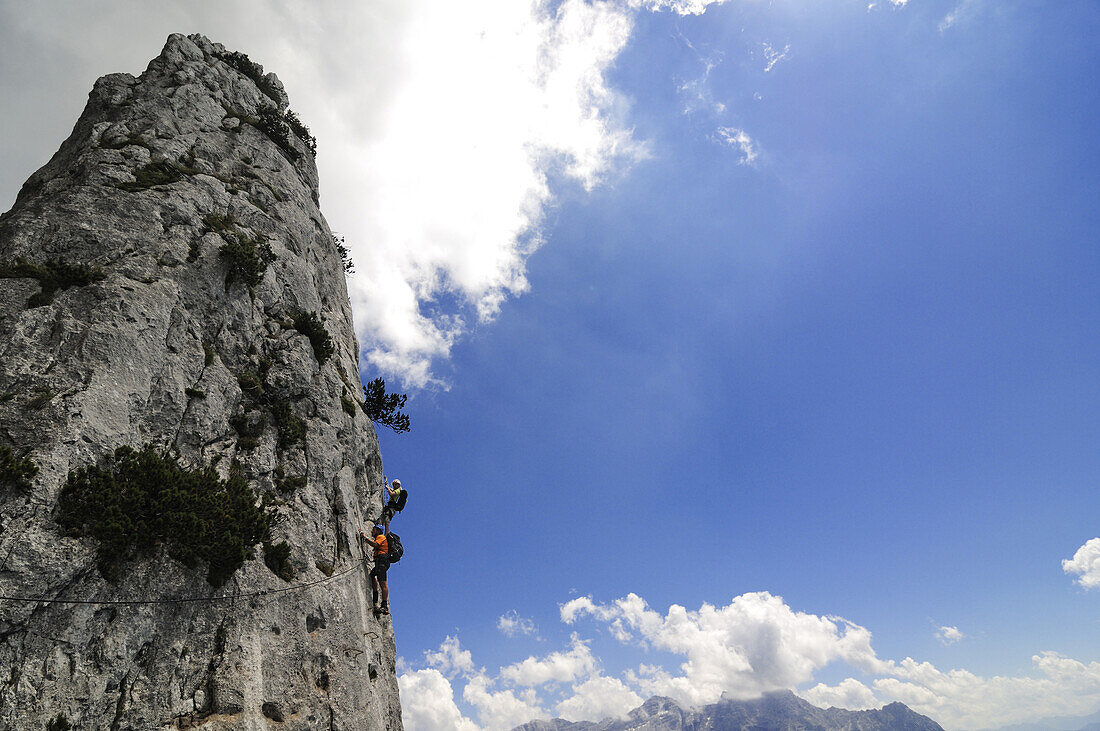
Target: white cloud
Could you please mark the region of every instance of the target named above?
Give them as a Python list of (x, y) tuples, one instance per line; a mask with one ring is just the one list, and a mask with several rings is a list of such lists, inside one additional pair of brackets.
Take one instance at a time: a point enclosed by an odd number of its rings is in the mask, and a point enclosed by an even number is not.
[(753, 139), (742, 129), (731, 127), (719, 127), (716, 131), (718, 141), (738, 151), (740, 156), (739, 164), (753, 166), (760, 154), (759, 147)]
[(876, 699), (872, 690), (859, 681), (849, 677), (835, 686), (828, 686), (820, 683), (808, 690), (797, 693), (805, 700), (813, 704), (824, 708), (835, 707), (853, 710), (864, 710), (878, 707), (882, 705)]
[(705, 54), (698, 49), (683, 33), (677, 31), (677, 38), (689, 50), (695, 55), (702, 68), (702, 72), (698, 77), (688, 80), (681, 80), (677, 88), (682, 101), (684, 114), (691, 114), (699, 112), (704, 112), (717, 116), (725, 112), (725, 104), (714, 99), (709, 82), (710, 73), (722, 62), (724, 54), (720, 51), (712, 51)]
[[(905, 8), (909, 0), (889, 0), (890, 5), (895, 9)], [(866, 8), (869, 13), (881, 4), (876, 1), (871, 1)]]
[(510, 638), (522, 635), (537, 635), (537, 628), (533, 620), (526, 618), (520, 616), (517, 611), (513, 609), (498, 618), (497, 629)]
[(701, 15), (712, 5), (723, 5), (728, 0), (629, 0), (630, 7), (643, 8), (647, 10), (656, 12), (665, 10), (669, 10), (680, 15)]
[[(504, 667), (492, 678), (484, 669), (466, 674), (462, 698), (475, 712), (482, 727), (505, 729), (547, 715), (546, 708), (569, 720), (592, 720), (623, 715), (652, 695), (668, 695), (689, 706), (712, 702), (721, 697), (748, 698), (770, 690), (791, 689), (813, 704), (859, 710), (899, 701), (951, 728), (974, 729), (1029, 722), (1054, 715), (1084, 715), (1100, 705), (1100, 662), (1087, 663), (1049, 651), (1034, 655), (1031, 675), (982, 677), (963, 669), (943, 670), (908, 657), (900, 661), (880, 659), (873, 651), (870, 631), (842, 618), (798, 612), (767, 591), (735, 596), (727, 606), (702, 605), (697, 611), (674, 605), (661, 615), (635, 593), (603, 604), (586, 595), (560, 605), (561, 621), (576, 628), (591, 619), (628, 647), (675, 654), (683, 660), (675, 667), (643, 663), (615, 678), (600, 673), (601, 663), (577, 628), (566, 649)], [(404, 673), (402, 689), (414, 681), (439, 696), (431, 700), (417, 698), (411, 715), (455, 718), (453, 691), (443, 674), (434, 667), (426, 671)], [(473, 667), (472, 661), (454, 638), (447, 638), (437, 653), (427, 653), (425, 658), (441, 667)], [(861, 674), (832, 685), (814, 682), (814, 674), (831, 664), (846, 665)], [(963, 636), (956, 627), (939, 627), (943, 637)]]
[(499, 677), (519, 686), (535, 686), (550, 682), (569, 682), (593, 674), (598, 668), (598, 663), (588, 646), (574, 633), (571, 637), (571, 647), (568, 651), (552, 653), (541, 659), (530, 657), (521, 662), (502, 668)]
[(876, 679), (873, 684), (876, 696), (881, 702), (900, 701), (933, 718), (946, 727), (973, 729), (1028, 722), (1055, 715), (1082, 715), (1094, 711), (1100, 703), (1100, 662), (1085, 663), (1051, 652), (1045, 652), (1031, 658), (1039, 677), (1020, 676), (983, 678), (964, 670), (940, 671), (930, 664), (907, 658), (900, 663), (889, 663), (889, 677)]
[(938, 26), (938, 30), (943, 33), (950, 29), (959, 23), (968, 19), (978, 10), (982, 0), (960, 0), (956, 6), (943, 17)]
[(562, 607), (563, 621), (574, 622), (586, 613), (608, 624), (620, 621), (619, 636), (631, 636), (639, 643), (685, 656), (686, 660), (680, 667), (682, 675), (676, 677), (654, 670), (645, 678), (640, 674), (634, 677), (648, 692), (664, 694), (691, 705), (715, 701), (724, 694), (736, 698), (754, 697), (769, 690), (794, 687), (812, 679), (814, 671), (837, 659), (871, 671), (883, 667), (870, 646), (870, 631), (844, 620), (794, 612), (780, 598), (761, 591), (736, 597), (729, 605), (720, 608), (705, 604), (696, 612), (674, 604), (663, 617), (648, 607), (642, 598), (632, 594), (609, 605), (599, 605), (583, 597)]
[(958, 19), (961, 5), (945, 15), (938, 25), (938, 30), (942, 33), (946, 32), (949, 29), (954, 26)]
[(1072, 559), (1062, 560), (1062, 568), (1066, 574), (1078, 574), (1077, 583), (1087, 589), (1100, 588), (1100, 538), (1094, 538), (1089, 540), (1077, 550)]
[(488, 731), (506, 731), (533, 719), (550, 717), (541, 707), (535, 689), (527, 689), (518, 693), (512, 690), (493, 690), (494, 681), (482, 673), (471, 678), (464, 689), (462, 698), (477, 709), (480, 723)]
[(832, 687), (821, 684), (799, 694), (807, 700), (818, 705), (831, 705), (853, 709), (876, 707), (895, 701), (904, 703), (916, 711), (931, 717), (947, 728), (974, 729), (1032, 722), (1055, 715), (1082, 715), (1094, 711), (1100, 702), (1100, 662), (1084, 663), (1050, 651), (1032, 657), (1038, 676), (997, 676), (986, 678), (961, 669), (942, 671), (930, 664), (907, 658), (899, 663), (887, 661), (869, 687), (851, 677)]
[[(599, 184), (617, 162), (635, 161), (646, 154), (619, 119), (626, 102), (608, 87), (603, 76), (631, 36), (634, 14), (619, 4), (567, 0), (552, 10), (545, 0), (527, 3), (504, 0), (459, 5), (447, 0), (415, 0), (405, 12), (410, 16), (397, 54), (401, 84), (383, 110), (375, 134), (353, 138), (333, 153), (341, 160), (340, 200), (330, 216), (347, 235), (358, 267), (350, 290), (368, 361), (379, 370), (400, 375), (405, 385), (422, 386), (432, 381), (431, 362), (446, 357), (471, 318), (491, 321), (507, 298), (526, 292), (525, 259), (541, 242), (542, 213), (552, 196), (547, 175), (555, 171), (589, 189)], [(458, 305), (434, 309), (444, 298)]]
[(471, 653), (467, 650), (462, 649), (457, 637), (447, 636), (441, 644), (438, 651), (428, 651), (424, 652), (426, 664), (448, 677), (452, 677), (457, 674), (467, 675), (474, 672), (474, 666)]
[(935, 633), (936, 638), (944, 645), (948, 645), (956, 643), (965, 638), (965, 635), (957, 627), (951, 626), (941, 626)]
[(424, 669), (419, 671), (404, 673), (397, 678), (402, 701), (402, 723), (406, 731), (437, 731), (441, 729), (453, 729), (457, 731), (479, 731), (478, 726), (464, 717), (454, 701), (453, 690), (448, 680), (436, 669)]
[(782, 51), (776, 51), (770, 43), (762, 43), (766, 62), (765, 73), (770, 72), (773, 67), (782, 60), (786, 59), (790, 50), (790, 43), (786, 44)]
[(707, 78), (709, 73), (714, 67), (708, 64), (703, 75), (695, 79), (681, 81), (677, 89), (680, 95), (683, 106), (682, 110), (685, 115), (701, 112), (706, 112), (717, 116), (725, 112), (725, 104), (714, 99)]
[(626, 643), (634, 639), (624, 620), (629, 608), (633, 614), (637, 614), (637, 605), (639, 601), (644, 607), (644, 600), (631, 593), (628, 597), (619, 599), (611, 606), (601, 606), (596, 604), (590, 596), (579, 597), (560, 606), (560, 612), (561, 620), (567, 624), (573, 624), (577, 619), (585, 614), (589, 614), (607, 623), (609, 631), (616, 640)]
[(580, 617), (586, 614), (590, 614), (602, 619), (606, 616), (610, 616), (610, 613), (606, 612), (598, 605), (593, 600), (591, 596), (582, 596), (560, 605), (560, 615), (561, 621), (567, 624), (572, 624)]
[(594, 720), (612, 717), (622, 717), (643, 703), (644, 699), (628, 687), (619, 679), (602, 676), (592, 678), (572, 688), (573, 695), (557, 704), (555, 709), (557, 716), (571, 721)]

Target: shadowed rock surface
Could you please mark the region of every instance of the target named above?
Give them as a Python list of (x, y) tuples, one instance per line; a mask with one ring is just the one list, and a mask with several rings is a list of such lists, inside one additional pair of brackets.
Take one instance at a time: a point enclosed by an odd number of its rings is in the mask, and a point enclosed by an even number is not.
[[(50, 161), (27, 180), (13, 208), (0, 219), (0, 325), (0, 447), (38, 464), (30, 487), (0, 479), (0, 595), (108, 601), (213, 597), (320, 583), (287, 592), (227, 601), (118, 605), (0, 602), (0, 728), (42, 728), (60, 715), (76, 729), (172, 728), (397, 729), (401, 727), (392, 626), (372, 616), (366, 575), (354, 537), (381, 509), (381, 460), (373, 426), (361, 412), (357, 346), (339, 252), (318, 206), (318, 180), (312, 155), (301, 135), (262, 131), (264, 115), (280, 117), (288, 102), (275, 75), (249, 77), (223, 60), (225, 49), (201, 36), (174, 35), (140, 78), (117, 73), (99, 79), (73, 132)], [(58, 497), (71, 470), (101, 462), (119, 446), (139, 448), (146, 444), (177, 449), (180, 463), (190, 468), (212, 465), (225, 478), (235, 461), (257, 494), (276, 498), (271, 540), (290, 544), (289, 582), (264, 565), (261, 548), (220, 588), (207, 583), (205, 567), (187, 568), (157, 546), (150, 557), (125, 560), (118, 583), (107, 583), (97, 569), (95, 540), (65, 535), (55, 519)], [(18, 260), (40, 266), (51, 260), (97, 268), (101, 276), (75, 282), (12, 275)], [(327, 359), (292, 322), (299, 312), (317, 313), (335, 348)], [(255, 257), (237, 257), (238, 271), (219, 250), (233, 242)], [(264, 396), (251, 392), (245, 373), (259, 374)]]
[(876, 710), (852, 711), (836, 708), (822, 709), (799, 698), (789, 691), (768, 693), (758, 699), (746, 701), (723, 700), (696, 710), (683, 709), (672, 699), (654, 696), (623, 719), (608, 719), (598, 722), (570, 722), (559, 719), (531, 722), (518, 727), (514, 731), (944, 731), (939, 724), (899, 703), (893, 703)]

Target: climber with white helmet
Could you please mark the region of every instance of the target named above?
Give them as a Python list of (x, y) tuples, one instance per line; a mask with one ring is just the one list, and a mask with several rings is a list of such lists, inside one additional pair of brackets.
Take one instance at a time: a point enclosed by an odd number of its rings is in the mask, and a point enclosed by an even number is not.
[(403, 488), (400, 480), (395, 478), (392, 482), (392, 490), (388, 485), (385, 475), (383, 481), (383, 485), (388, 501), (384, 507), (382, 512), (381, 521), (387, 533), (390, 521), (397, 513), (402, 511), (405, 506), (407, 498), (407, 491)]

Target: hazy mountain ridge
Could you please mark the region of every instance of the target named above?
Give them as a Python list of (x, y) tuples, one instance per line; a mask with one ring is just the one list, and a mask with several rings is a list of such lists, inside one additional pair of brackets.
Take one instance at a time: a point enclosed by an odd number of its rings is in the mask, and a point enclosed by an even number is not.
[(1015, 724), (993, 728), (984, 729), (980, 731), (1100, 731), (1100, 711), (1084, 716), (1064, 716), (1044, 718), (1030, 723)]
[(535, 721), (516, 727), (515, 731), (944, 731), (939, 724), (899, 703), (892, 703), (877, 710), (853, 711), (835, 708), (822, 709), (799, 698), (789, 691), (779, 691), (748, 701), (721, 700), (697, 710), (684, 709), (671, 699), (659, 696), (651, 698), (624, 719), (607, 719), (597, 722), (571, 722), (560, 719)]

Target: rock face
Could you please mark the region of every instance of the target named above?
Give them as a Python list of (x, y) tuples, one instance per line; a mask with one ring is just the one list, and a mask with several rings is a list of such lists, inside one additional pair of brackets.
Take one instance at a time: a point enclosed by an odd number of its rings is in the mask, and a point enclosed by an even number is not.
[(892, 703), (878, 710), (852, 711), (837, 708), (821, 709), (806, 702), (788, 691), (767, 694), (757, 700), (743, 701), (722, 700), (698, 710), (683, 709), (669, 698), (654, 697), (630, 713), (627, 719), (608, 719), (600, 722), (536, 721), (517, 727), (514, 731), (786, 731), (806, 730), (825, 731), (944, 731), (940, 725), (900, 703)]
[[(286, 96), (276, 76), (243, 65), (202, 36), (173, 35), (140, 78), (117, 73), (99, 79), (73, 132), (52, 159), (28, 180), (12, 209), (0, 221), (0, 341), (0, 447), (11, 459), (30, 458), (39, 468), (29, 485), (0, 478), (0, 596), (0, 706), (0, 727), (107, 729), (187, 728), (400, 729), (393, 629), (373, 615), (367, 577), (355, 535), (381, 512), (381, 458), (372, 424), (361, 411), (356, 342), (339, 252), (318, 206), (318, 175), (304, 133), (286, 135)], [(188, 567), (170, 557), (164, 545), (122, 563), (120, 579), (108, 583), (97, 569), (97, 541), (64, 532), (57, 523), (57, 500), (71, 470), (99, 463), (121, 446), (139, 447), (175, 448), (180, 464), (190, 468), (212, 465), (223, 478), (237, 469), (278, 514), (270, 540), (290, 544), (288, 582), (265, 564), (261, 548), (220, 588), (208, 583), (203, 565)], [(296, 328), (293, 317), (315, 312), (331, 339), (332, 355)], [(78, 281), (46, 263), (52, 261), (99, 268)], [(115, 604), (16, 602), (10, 597), (39, 597)], [(31, 264), (54, 272), (34, 279)], [(236, 246), (236, 257), (220, 253), (228, 243)]]

